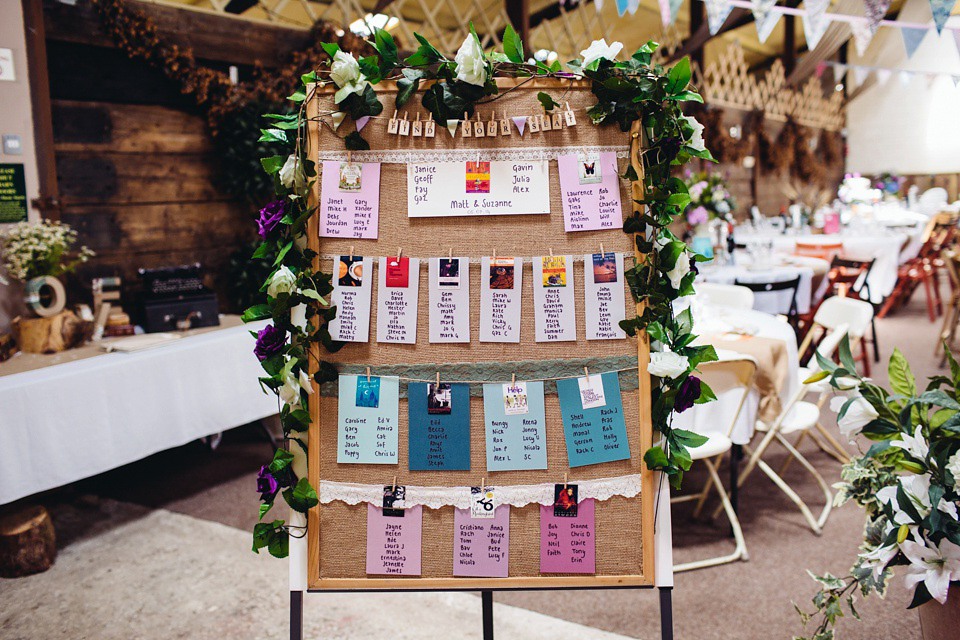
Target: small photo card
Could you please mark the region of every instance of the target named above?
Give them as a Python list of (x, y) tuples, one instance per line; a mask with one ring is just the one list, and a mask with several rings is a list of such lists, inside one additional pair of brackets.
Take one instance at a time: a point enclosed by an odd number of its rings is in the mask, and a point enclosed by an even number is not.
[[(490, 162), (466, 161), (466, 193), (481, 193), (486, 194), (490, 193), (491, 182), (490, 175)], [(476, 125), (482, 126), (480, 122)], [(482, 132), (478, 135), (483, 135)]]
[(380, 377), (371, 377), (368, 379), (364, 377), (358, 377), (356, 389), (356, 402), (355, 406), (369, 408), (379, 408), (380, 384)]
[(492, 487), (471, 487), (471, 502), (470, 517), (473, 519), (491, 519), (495, 517), (496, 502), (495, 499), (495, 489)]
[(581, 402), (583, 409), (589, 409), (606, 406), (603, 385), (603, 379), (601, 375), (595, 375), (579, 378), (577, 379), (580, 393)]
[(611, 252), (591, 254), (593, 269), (593, 284), (600, 284), (615, 283), (618, 279), (618, 272), (617, 267), (616, 254)]
[(339, 190), (343, 192), (357, 192), (362, 190), (362, 167), (360, 163), (350, 162), (340, 162), (339, 167)]
[(542, 286), (547, 288), (564, 287), (567, 285), (566, 277), (567, 269), (567, 256), (542, 256)]
[(363, 278), (363, 258), (359, 256), (340, 256), (338, 283), (340, 287), (358, 287), (362, 286)]
[(515, 262), (513, 258), (498, 258), (490, 260), (489, 275), (489, 289), (512, 290), (514, 287)]
[(602, 182), (602, 169), (599, 153), (578, 153), (578, 172), (579, 182), (581, 185), (588, 184), (596, 184)]
[(452, 411), (452, 385), (448, 383), (427, 383), (427, 410), (428, 414), (440, 414), (449, 415)]
[(460, 258), (439, 258), (439, 264), (437, 286), (441, 289), (460, 289), (460, 271), (461, 267), (460, 262)]
[(385, 485), (383, 489), (383, 498), (382, 503), (384, 517), (403, 517), (406, 508), (405, 499), (405, 486), (401, 485)]
[(572, 484), (556, 484), (554, 493), (555, 497), (553, 507), (553, 515), (556, 517), (568, 517), (575, 518), (578, 514), (578, 485)]
[(527, 399), (527, 386), (526, 382), (515, 382), (511, 383), (503, 384), (503, 389), (504, 411), (506, 415), (516, 415), (527, 414), (529, 410)]
[(386, 281), (385, 286), (393, 288), (407, 288), (409, 283), (409, 258), (404, 256), (400, 257), (393, 256), (386, 259)]

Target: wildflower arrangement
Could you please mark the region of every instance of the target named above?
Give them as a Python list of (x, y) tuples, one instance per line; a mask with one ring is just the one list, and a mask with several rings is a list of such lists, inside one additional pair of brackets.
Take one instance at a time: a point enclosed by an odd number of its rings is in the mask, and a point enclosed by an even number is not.
[[(57, 276), (71, 272), (80, 264), (96, 254), (83, 245), (77, 253), (71, 253), (70, 249), (76, 241), (77, 233), (66, 224), (44, 220), (39, 223), (22, 222), (0, 231), (0, 246), (2, 250), (0, 262), (10, 277), (25, 282), (33, 278), (43, 276)], [(0, 282), (7, 284), (1, 272)]]
[(719, 173), (700, 172), (687, 174), (685, 182), (691, 201), (686, 211), (686, 219), (688, 224), (694, 227), (705, 224), (714, 219), (728, 219), (736, 209), (736, 202), (729, 191), (726, 179)]

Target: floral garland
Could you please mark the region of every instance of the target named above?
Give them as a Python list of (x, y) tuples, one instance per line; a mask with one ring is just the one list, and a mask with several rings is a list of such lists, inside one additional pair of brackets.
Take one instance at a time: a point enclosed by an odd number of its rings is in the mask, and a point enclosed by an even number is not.
[[(306, 135), (305, 103), (313, 85), (334, 84), (336, 104), (354, 119), (381, 114), (383, 107), (373, 87), (382, 80), (395, 80), (399, 88), (394, 104), (400, 108), (416, 95), (438, 123), (473, 113), (475, 104), (493, 101), (500, 95), (493, 77), (540, 78), (588, 78), (598, 102), (586, 111), (594, 125), (618, 125), (626, 133), (636, 121), (642, 124), (647, 149), (642, 157), (644, 176), (639, 178), (631, 166), (624, 177), (642, 181), (646, 213), (636, 210), (625, 221), (622, 229), (636, 239), (637, 250), (645, 257), (624, 273), (635, 301), (644, 305), (643, 313), (619, 323), (631, 337), (645, 329), (654, 342), (648, 372), (659, 379), (652, 392), (652, 424), (663, 436), (663, 442), (644, 453), (648, 469), (663, 471), (677, 487), (692, 461), (688, 449), (704, 443), (705, 437), (672, 427), (672, 415), (716, 397), (693, 373), (700, 363), (717, 359), (713, 346), (693, 346), (692, 317), (688, 310), (674, 316), (671, 302), (693, 292), (696, 258), (667, 228), (691, 201), (684, 181), (671, 176), (671, 169), (694, 158), (714, 160), (701, 141), (702, 126), (692, 117), (682, 115), (681, 103), (702, 100), (689, 86), (691, 71), (686, 58), (667, 71), (650, 61), (658, 45), (649, 41), (625, 61), (616, 59), (623, 45), (597, 40), (563, 71), (559, 63), (524, 62), (522, 41), (509, 25), (503, 36), (504, 52), (484, 53), (473, 26), (453, 60), (448, 59), (419, 34), (417, 52), (401, 61), (395, 41), (387, 31), (376, 30), (372, 44), (377, 53), (358, 60), (335, 44), (322, 44), (329, 58), (302, 77), (302, 87), (289, 98), (300, 106), (296, 113), (266, 114), (268, 123), (259, 141), (278, 145), (289, 152), (262, 158), (262, 165), (273, 181), (278, 198), (262, 209), (258, 223), (262, 243), (253, 256), (276, 255), (275, 270), (263, 285), (267, 300), (246, 310), (244, 321), (271, 319), (272, 323), (257, 334), (256, 353), (266, 374), (259, 381), (278, 395), (284, 434), (305, 451), (307, 444), (302, 437), (311, 420), (306, 408), (312, 383), (337, 379), (335, 365), (318, 360), (312, 382), (308, 375), (311, 342), (333, 353), (343, 345), (332, 340), (326, 324), (337, 314), (324, 297), (332, 291), (331, 275), (315, 272), (311, 266), (316, 253), (306, 247), (305, 224), (315, 209), (307, 201), (316, 178), (315, 167), (300, 142)], [(293, 454), (282, 450), (260, 471), (261, 521), (280, 494), (295, 511), (305, 512), (318, 502), (315, 490), (292, 471)], [(264, 547), (275, 556), (286, 555), (290, 528), (281, 519), (254, 525), (254, 551)], [(366, 141), (356, 130), (343, 138), (346, 149), (369, 149)], [(547, 112), (558, 106), (551, 96), (542, 91), (537, 95)], [(422, 92), (419, 85), (429, 81), (433, 83)]]

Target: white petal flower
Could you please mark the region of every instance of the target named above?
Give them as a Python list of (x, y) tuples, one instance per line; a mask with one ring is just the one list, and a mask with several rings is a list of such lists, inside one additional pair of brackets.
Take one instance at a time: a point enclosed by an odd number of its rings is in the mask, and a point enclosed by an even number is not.
[(271, 277), (268, 283), (267, 294), (274, 299), (279, 293), (289, 293), (295, 290), (296, 286), (296, 276), (287, 266), (281, 266)]
[[(670, 281), (672, 286), (675, 290), (679, 290), (683, 279), (690, 271), (690, 259), (688, 253), (684, 250), (677, 258), (675, 265), (670, 271), (666, 272), (666, 275)], [(655, 248), (658, 252), (672, 242), (667, 236), (659, 236), (654, 243)]]
[[(880, 416), (876, 410), (863, 397), (858, 395), (851, 404), (842, 418), (838, 418), (838, 426), (842, 434), (852, 441), (854, 436), (861, 431), (863, 427)], [(849, 398), (845, 396), (835, 396), (830, 402), (830, 409), (836, 412), (840, 411)]]
[(687, 145), (697, 151), (705, 151), (705, 146), (703, 136), (704, 125), (698, 122), (694, 116), (682, 116), (681, 118), (687, 121), (687, 122), (693, 129), (693, 133)]
[(295, 172), (297, 168), (297, 160), (294, 154), (290, 154), (281, 168), (279, 172), (279, 177), (282, 184), (289, 189), (293, 187), (295, 178)]
[(908, 589), (912, 589), (922, 581), (932, 597), (942, 604), (946, 601), (950, 581), (960, 579), (960, 547), (945, 538), (937, 545), (925, 546), (911, 540), (904, 541), (899, 547), (910, 562), (905, 579), (905, 584)]
[(478, 86), (484, 86), (487, 80), (487, 70), (483, 50), (476, 38), (471, 32), (464, 40), (455, 57), (456, 67), (456, 76), (458, 80)]
[(950, 457), (945, 469), (949, 470), (953, 478), (954, 486), (955, 488), (960, 486), (960, 450)]
[(651, 352), (648, 367), (648, 374), (664, 378), (675, 378), (681, 375), (687, 371), (689, 367), (689, 362), (687, 357), (675, 353), (666, 348), (661, 352)]
[[(898, 552), (898, 546), (895, 544), (887, 546), (879, 546), (868, 552), (863, 552), (858, 555), (863, 560), (862, 567), (871, 568), (874, 580), (879, 580), (882, 573), (891, 560), (895, 557)], [(892, 529), (890, 525), (887, 530)]]
[(902, 448), (915, 458), (924, 462), (929, 450), (928, 444), (922, 434), (921, 430), (921, 426), (918, 425), (915, 430), (914, 435), (901, 434), (901, 440), (894, 440), (890, 442), (891, 446)]
[(585, 69), (593, 62), (601, 59), (614, 60), (623, 47), (622, 43), (615, 41), (608, 45), (604, 39), (594, 40), (588, 48), (579, 52), (583, 59), (581, 67)]
[(352, 54), (339, 51), (334, 55), (331, 67), (330, 76), (336, 85), (341, 88), (356, 81), (360, 78), (360, 69), (357, 61)]

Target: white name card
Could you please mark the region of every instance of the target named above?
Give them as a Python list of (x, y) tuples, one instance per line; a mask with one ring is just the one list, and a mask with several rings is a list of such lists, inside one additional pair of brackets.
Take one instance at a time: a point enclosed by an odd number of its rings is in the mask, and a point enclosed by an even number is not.
[(456, 162), (407, 164), (408, 217), (439, 217), (528, 214), (549, 214), (550, 200), (548, 163), (544, 161), (490, 161)]

